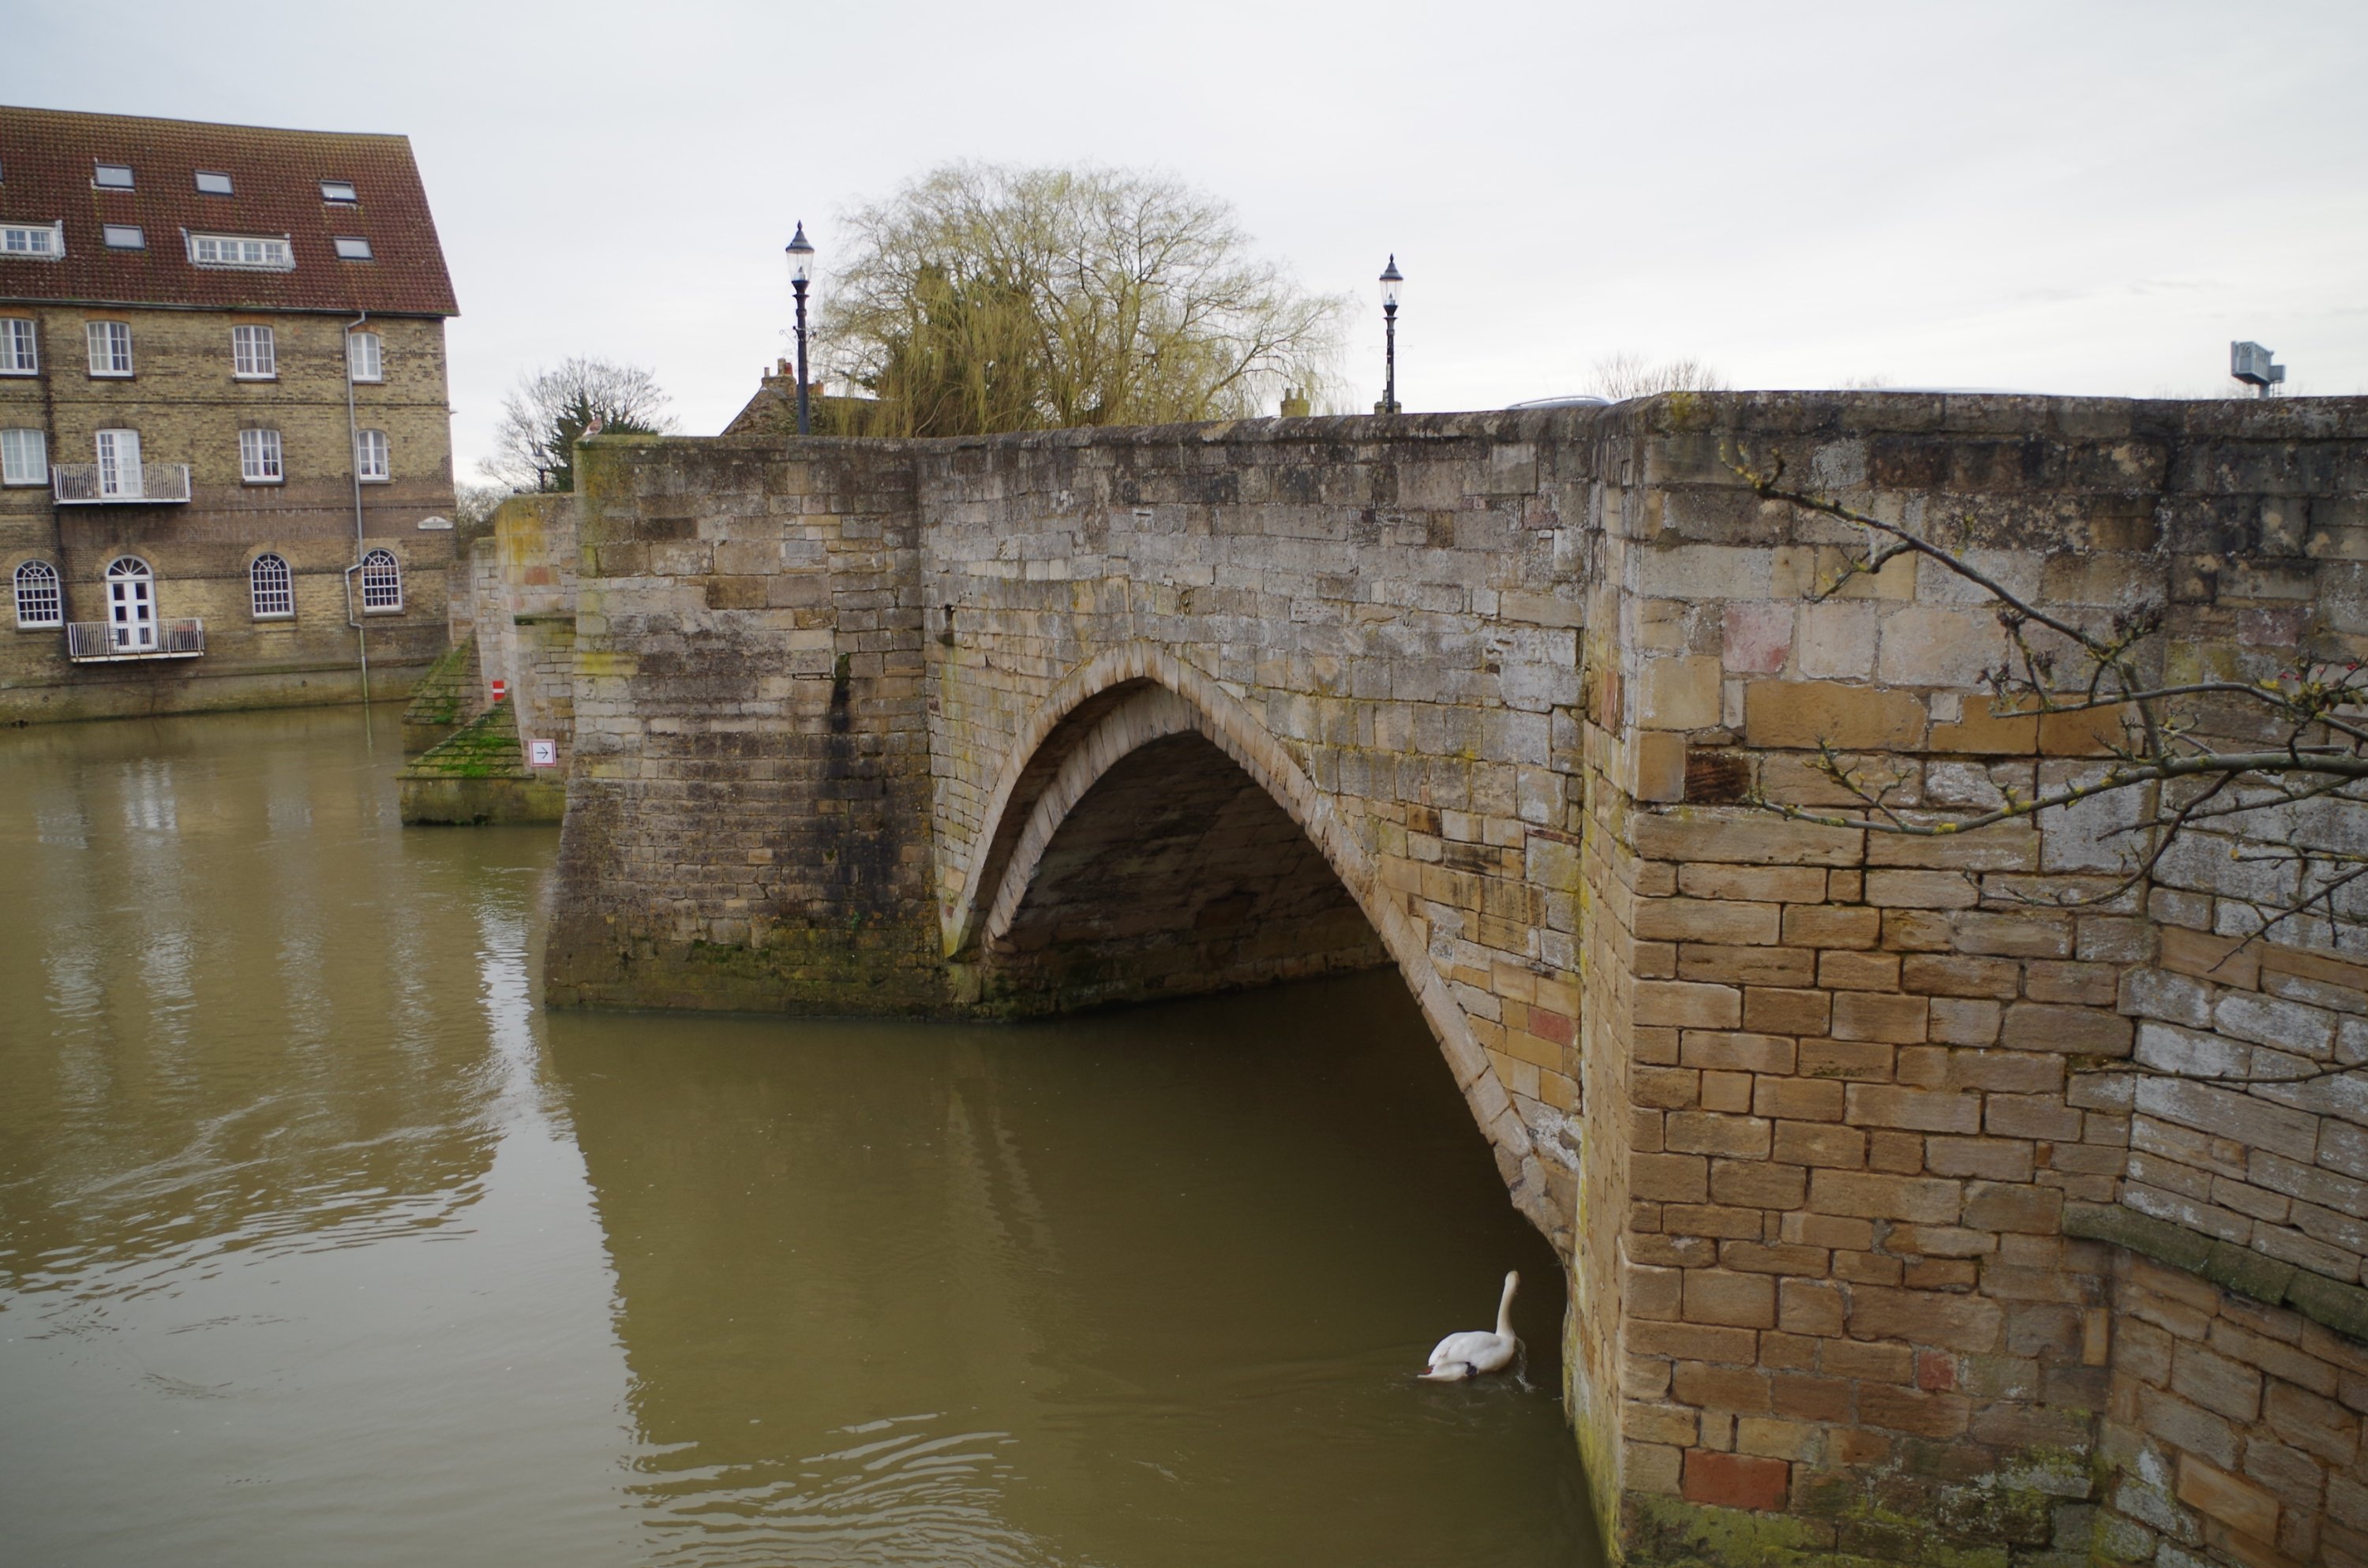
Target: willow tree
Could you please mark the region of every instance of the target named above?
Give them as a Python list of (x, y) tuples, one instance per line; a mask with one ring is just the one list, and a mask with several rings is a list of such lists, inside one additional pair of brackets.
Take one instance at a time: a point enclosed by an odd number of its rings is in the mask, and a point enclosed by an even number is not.
[(821, 321), (825, 369), (879, 400), (839, 419), (869, 433), (930, 436), (1243, 416), (1265, 410), (1284, 387), (1321, 381), (1337, 349), (1344, 301), (1303, 291), (1280, 265), (1258, 256), (1228, 206), (1166, 176), (1110, 169), (1031, 169), (956, 163), (844, 218), (849, 258), (835, 270)]

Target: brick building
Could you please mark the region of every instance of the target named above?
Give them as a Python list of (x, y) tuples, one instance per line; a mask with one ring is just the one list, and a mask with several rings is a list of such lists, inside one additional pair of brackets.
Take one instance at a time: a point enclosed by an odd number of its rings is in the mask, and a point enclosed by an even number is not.
[(14, 593), (0, 648), (0, 722), (343, 700), (402, 690), (444, 646), (453, 495), (442, 324), (457, 306), (408, 139), (0, 108), (0, 564)]

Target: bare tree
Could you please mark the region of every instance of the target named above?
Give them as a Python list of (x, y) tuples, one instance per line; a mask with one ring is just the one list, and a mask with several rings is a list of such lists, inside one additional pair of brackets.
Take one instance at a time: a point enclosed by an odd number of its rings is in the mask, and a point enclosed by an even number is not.
[(659, 434), (673, 429), (674, 421), (664, 412), (668, 400), (648, 369), (598, 358), (570, 358), (554, 369), (526, 374), (505, 401), (495, 455), (480, 461), (481, 472), (518, 491), (572, 491), (574, 445), (588, 429), (615, 434)]
[(1614, 402), (1678, 391), (1725, 391), (1729, 387), (1724, 377), (1706, 363), (1688, 355), (1656, 363), (1634, 352), (1622, 350), (1598, 359), (1590, 373), (1591, 391)]
[[(1731, 465), (1759, 495), (1860, 529), (1860, 543), (1810, 595), (1820, 600), (1904, 556), (1916, 555), (1959, 579), (1996, 611), (2007, 656), (1981, 674), (1993, 716), (2079, 726), (2094, 764), (2053, 786), (2004, 787), (1985, 809), (1941, 811), (1913, 801), (1901, 773), (1850, 757), (1825, 743), (1811, 765), (1849, 803), (1833, 810), (1755, 797), (1755, 803), (1791, 819), (1918, 838), (1957, 835), (2015, 823), (2056, 822), (2103, 801), (2120, 801), (2101, 836), (2122, 846), (2122, 869), (2097, 887), (2059, 889), (2045, 900), (2054, 908), (2108, 904), (2149, 882), (2169, 857), (2208, 849), (2214, 858), (2250, 869), (2216, 892), (2249, 911), (2252, 940), (2308, 926), (2337, 940), (2368, 924), (2368, 674), (2357, 661), (2329, 662), (2296, 650), (2276, 674), (2260, 679), (2167, 677), (2165, 606), (2147, 602), (2085, 615), (2049, 609), (1981, 565), (1975, 551), (1788, 484), (1782, 459), (1755, 467), (1748, 452)], [(2292, 1058), (2278, 1065), (2276, 1076), (2300, 1078), (2349, 1069)]]
[(869, 434), (931, 435), (1243, 416), (1265, 410), (1283, 387), (1321, 385), (1337, 351), (1343, 300), (1304, 292), (1279, 264), (1257, 257), (1228, 205), (1166, 176), (1105, 168), (1033, 169), (957, 163), (932, 172), (886, 199), (847, 215), (852, 256), (837, 275), (820, 322), (825, 369), (870, 393)]

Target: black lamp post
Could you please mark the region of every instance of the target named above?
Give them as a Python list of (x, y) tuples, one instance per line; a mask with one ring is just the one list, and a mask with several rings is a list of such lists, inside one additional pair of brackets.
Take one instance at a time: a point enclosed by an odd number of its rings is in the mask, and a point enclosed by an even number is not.
[(1401, 412), (1395, 392), (1395, 329), (1402, 278), (1392, 254), (1383, 272), (1380, 275), (1385, 325), (1385, 384), (1384, 398), (1375, 412), (1388, 414)]
[(800, 436), (810, 435), (806, 302), (815, 249), (804, 235), (801, 220), (792, 240), (785, 248), (789, 260), (796, 305), (797, 381), (797, 426)]

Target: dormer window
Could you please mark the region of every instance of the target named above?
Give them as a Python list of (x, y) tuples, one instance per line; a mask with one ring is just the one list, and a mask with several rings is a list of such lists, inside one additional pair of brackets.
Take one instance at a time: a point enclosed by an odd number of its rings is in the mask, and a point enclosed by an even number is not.
[(286, 237), (258, 237), (198, 233), (188, 234), (189, 258), (194, 265), (204, 267), (274, 270), (292, 270), (295, 265), (290, 242)]
[(93, 184), (97, 188), (130, 190), (134, 188), (134, 176), (132, 167), (129, 165), (100, 163), (95, 165)]
[(358, 203), (359, 198), (356, 186), (351, 181), (324, 179), (319, 182), (323, 201), (332, 203), (351, 204)]
[(104, 243), (107, 248), (120, 250), (141, 250), (145, 248), (144, 233), (138, 225), (105, 224), (102, 228)]
[(195, 188), (199, 193), (229, 196), (233, 194), (233, 186), (232, 176), (226, 173), (199, 170), (195, 172)]
[(0, 225), (0, 256), (13, 259), (27, 258), (54, 261), (63, 258), (64, 247), (62, 223), (46, 225), (8, 223)]
[(336, 236), (334, 240), (335, 252), (339, 258), (349, 260), (373, 260), (370, 243), (368, 238), (357, 236)]

